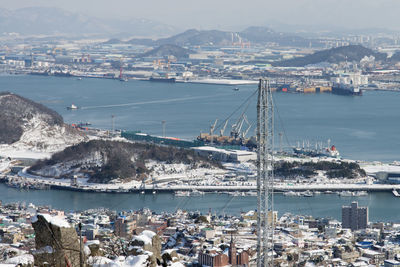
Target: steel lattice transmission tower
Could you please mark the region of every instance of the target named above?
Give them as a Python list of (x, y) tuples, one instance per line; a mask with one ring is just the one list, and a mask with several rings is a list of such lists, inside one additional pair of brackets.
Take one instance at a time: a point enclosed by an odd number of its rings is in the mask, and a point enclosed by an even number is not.
[(260, 79), (258, 91), (257, 116), (257, 197), (257, 267), (273, 267), (273, 235), (274, 231), (273, 198), (273, 182), (274, 178), (273, 167), (273, 154), (274, 144), (273, 140), (274, 126), (274, 110), (271, 90), (269, 81), (264, 79)]

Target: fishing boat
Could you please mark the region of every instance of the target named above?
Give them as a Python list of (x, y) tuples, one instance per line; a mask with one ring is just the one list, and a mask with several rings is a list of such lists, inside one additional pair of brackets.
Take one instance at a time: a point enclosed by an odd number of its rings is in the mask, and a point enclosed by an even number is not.
[(306, 197), (313, 197), (313, 193), (310, 191), (308, 190), (303, 192), (302, 191), (301, 196)]
[(368, 194), (368, 192), (366, 191), (356, 191), (358, 192), (353, 192), (353, 196), (358, 196), (356, 197), (363, 196), (367, 196)]
[(72, 106), (67, 107), (67, 110), (74, 110), (78, 109), (78, 106), (77, 106), (73, 104), (70, 105)]
[(396, 188), (395, 190), (394, 188), (392, 192), (395, 197), (400, 197), (400, 195), (397, 191)]
[(282, 194), (285, 196), (298, 196), (299, 194), (297, 192), (291, 191), (287, 191)]
[(186, 197), (190, 196), (190, 192), (188, 191), (176, 191), (174, 194), (175, 196), (180, 197)]
[(338, 193), (340, 195), (338, 196), (345, 197), (349, 197), (353, 196), (353, 193), (350, 191), (342, 191)]

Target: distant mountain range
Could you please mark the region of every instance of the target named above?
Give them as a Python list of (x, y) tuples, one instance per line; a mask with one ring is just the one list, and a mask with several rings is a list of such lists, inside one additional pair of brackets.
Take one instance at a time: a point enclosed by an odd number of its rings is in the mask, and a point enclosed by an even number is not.
[(346, 61), (346, 60), (350, 62), (355, 61), (359, 61), (366, 56), (374, 56), (376, 60), (386, 60), (388, 54), (376, 52), (370, 49), (364, 47), (360, 45), (350, 45), (331, 49), (319, 51), (307, 56), (295, 58), (272, 63), (274, 66), (289, 67), (302, 67), (307, 65), (316, 64), (324, 62), (331, 63), (337, 63)]
[[(309, 47), (310, 43), (314, 47), (321, 47), (323, 46), (319, 41), (305, 38), (290, 34), (276, 32), (266, 27), (250, 27), (240, 32), (231, 32), (216, 30), (201, 30), (191, 29), (167, 38), (162, 38), (155, 40), (149, 39), (135, 38), (128, 41), (127, 43), (141, 45), (154, 46), (158, 46), (166, 44), (172, 44), (180, 46), (212, 45), (230, 45), (234, 43), (238, 45), (242, 44), (245, 45), (249, 43), (265, 44), (270, 43), (275, 43), (281, 46), (286, 46)], [(109, 40), (115, 42), (118, 40)]]
[(190, 54), (194, 54), (195, 52), (191, 50), (183, 48), (176, 45), (166, 44), (158, 47), (147, 52), (137, 56), (138, 57), (160, 57), (169, 56), (171, 55), (176, 57), (177, 58), (187, 58)]
[(165, 36), (177, 33), (178, 31), (176, 28), (165, 24), (149, 20), (143, 19), (117, 20), (119, 19), (103, 19), (95, 18), (63, 10), (59, 8), (43, 7), (31, 7), (12, 10), (0, 8), (0, 33), (9, 33), (14, 32), (23, 35), (37, 35), (41, 34), (46, 35), (64, 34), (78, 36), (89, 34), (102, 34), (110, 36)]

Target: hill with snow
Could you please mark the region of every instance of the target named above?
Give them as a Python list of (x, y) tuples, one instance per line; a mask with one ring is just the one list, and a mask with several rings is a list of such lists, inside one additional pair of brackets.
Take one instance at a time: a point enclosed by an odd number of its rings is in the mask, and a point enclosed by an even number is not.
[(50, 153), (62, 150), (66, 147), (80, 142), (86, 139), (85, 135), (68, 125), (64, 124), (63, 119), (58, 113), (40, 104), (20, 96), (8, 92), (0, 93), (0, 154), (2, 155), (12, 153), (19, 151), (27, 151), (46, 152)]
[(192, 150), (183, 149), (175, 147), (164, 146), (160, 146), (152, 144), (132, 143), (121, 141), (97, 140), (92, 140), (88, 142), (83, 142), (74, 146), (68, 147), (63, 151), (56, 153), (49, 159), (39, 161), (28, 170), (29, 173), (37, 176), (53, 178), (72, 178), (75, 174), (79, 178), (89, 178), (88, 182), (99, 183), (107, 183), (115, 179), (126, 182), (134, 180), (142, 180), (147, 177), (163, 175), (183, 173), (195, 169), (204, 168), (209, 169), (222, 168), (219, 163), (198, 155)]

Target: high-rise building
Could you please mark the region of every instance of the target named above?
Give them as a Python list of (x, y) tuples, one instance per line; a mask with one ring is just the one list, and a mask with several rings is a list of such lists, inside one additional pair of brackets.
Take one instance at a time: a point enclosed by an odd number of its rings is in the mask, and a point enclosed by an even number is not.
[(352, 230), (353, 231), (367, 228), (368, 220), (368, 207), (358, 207), (358, 202), (353, 202), (352, 201), (351, 206), (342, 206), (342, 228), (348, 228)]

